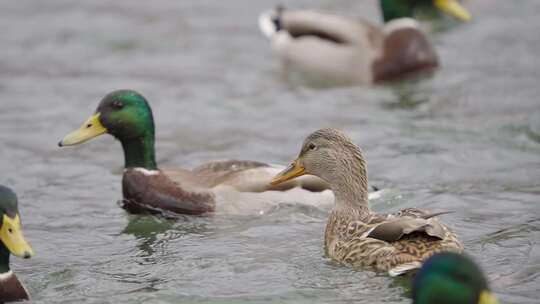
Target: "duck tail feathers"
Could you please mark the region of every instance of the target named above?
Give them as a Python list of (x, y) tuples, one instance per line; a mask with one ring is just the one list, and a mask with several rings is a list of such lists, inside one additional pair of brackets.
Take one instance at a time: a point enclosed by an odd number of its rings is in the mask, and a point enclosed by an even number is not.
[(274, 34), (282, 29), (282, 25), (281, 14), (285, 9), (282, 5), (278, 5), (275, 9), (264, 12), (260, 14), (258, 20), (259, 28), (266, 37), (271, 38)]
[(416, 269), (419, 269), (422, 265), (422, 263), (417, 261), (406, 263), (394, 267), (389, 270), (388, 273), (391, 277), (394, 277), (405, 274)]
[(453, 213), (456, 211), (443, 211), (441, 212), (430, 213), (422, 216), (423, 219), (427, 219), (435, 217), (441, 215)]
[(260, 14), (258, 19), (258, 23), (260, 31), (268, 38), (270, 38), (277, 32), (277, 28), (276, 24), (274, 21), (275, 17), (276, 19), (275, 12), (276, 11), (267, 11)]

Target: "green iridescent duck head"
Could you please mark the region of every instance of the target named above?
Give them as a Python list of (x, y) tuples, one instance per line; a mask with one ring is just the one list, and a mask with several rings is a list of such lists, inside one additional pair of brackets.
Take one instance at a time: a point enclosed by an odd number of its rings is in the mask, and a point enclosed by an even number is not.
[(463, 255), (454, 253), (439, 253), (426, 260), (420, 271), (416, 275), (413, 284), (413, 304), (499, 304), (497, 298), (490, 292), (487, 281), (479, 267), (469, 258)]
[(20, 216), (18, 210), (18, 202), (16, 194), (10, 189), (4, 186), (0, 185), (0, 274), (9, 271), (9, 255), (12, 254), (19, 257), (26, 258), (33, 256), (33, 250), (24, 238), (22, 233)]
[(110, 134), (120, 141), (123, 147), (125, 158), (125, 168), (140, 167), (152, 170), (157, 168), (155, 160), (154, 137), (155, 127), (151, 108), (145, 98), (140, 94), (132, 90), (117, 90), (106, 95), (101, 101), (93, 115), (83, 123), (81, 127), (67, 135), (59, 142), (59, 146), (67, 146), (80, 144), (93, 138), (106, 133)]
[(394, 19), (408, 17), (413, 17), (415, 10), (419, 8), (426, 8), (437, 9), (458, 19), (463, 21), (467, 21), (471, 19), (469, 12), (456, 0), (380, 0), (380, 5), (383, 15), (384, 21), (387, 22)]

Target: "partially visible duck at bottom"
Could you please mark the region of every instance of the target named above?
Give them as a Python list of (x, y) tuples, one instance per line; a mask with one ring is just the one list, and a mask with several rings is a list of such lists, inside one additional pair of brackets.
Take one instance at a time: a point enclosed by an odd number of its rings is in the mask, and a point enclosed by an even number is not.
[(235, 160), (211, 162), (191, 169), (160, 170), (156, 164), (154, 143), (155, 139), (153, 114), (150, 105), (141, 94), (132, 90), (117, 90), (108, 94), (102, 99), (93, 115), (77, 130), (67, 135), (60, 141), (59, 146), (69, 146), (79, 144), (106, 133), (110, 134), (120, 141), (124, 152), (125, 166), (122, 180), (123, 198), (123, 208), (132, 213), (158, 213), (173, 216), (177, 214), (200, 215), (218, 212), (232, 214), (261, 214), (281, 202), (290, 202), (316, 204), (331, 204), (333, 198), (327, 184), (318, 178), (309, 178), (276, 186), (270, 186), (271, 178), (285, 167), (253, 161), (241, 161)]
[(443, 251), (462, 252), (462, 246), (456, 235), (436, 217), (443, 213), (432, 213), (414, 208), (404, 209), (392, 214), (379, 214), (370, 210), (368, 199), (368, 184), (366, 163), (360, 149), (343, 133), (334, 129), (321, 129), (311, 134), (305, 139), (298, 157), (290, 166), (275, 177), (272, 182), (275, 185), (306, 174), (318, 176), (328, 183), (335, 196), (335, 205), (327, 222), (324, 242), (326, 255), (343, 264), (357, 268), (369, 268), (396, 276), (415, 270), (421, 267), (423, 261), (435, 253)]
[(0, 185), (0, 303), (29, 300), (30, 296), (24, 286), (10, 268), (10, 255), (14, 255), (26, 259), (33, 256), (33, 250), (24, 238), (21, 228), (21, 221), (18, 209), (18, 202), (16, 194), (12, 190), (7, 187)]
[(426, 260), (422, 267), (415, 276), (413, 283), (413, 304), (497, 304), (499, 303), (496, 297), (490, 290), (487, 280), (479, 266), (470, 258), (465, 255), (447, 252), (436, 254)]
[(295, 76), (310, 85), (367, 85), (384, 81), (400, 79), (423, 72), (430, 72), (440, 64), (434, 47), (416, 20), (412, 18), (416, 7), (429, 7), (440, 10), (464, 21), (471, 19), (469, 13), (455, 0), (379, 0), (385, 23), (382, 27), (363, 21), (327, 12), (312, 10), (278, 8), (261, 14), (259, 18), (259, 26), (261, 31), (271, 42), (272, 51), (279, 57), (287, 74)]

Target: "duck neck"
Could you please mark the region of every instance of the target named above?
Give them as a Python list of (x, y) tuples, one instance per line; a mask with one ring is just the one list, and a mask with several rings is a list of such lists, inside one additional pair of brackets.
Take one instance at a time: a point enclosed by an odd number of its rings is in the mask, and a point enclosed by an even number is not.
[(154, 133), (149, 131), (142, 136), (133, 138), (126, 139), (122, 139), (121, 141), (124, 152), (125, 160), (125, 169), (130, 168), (141, 167), (150, 170), (157, 170), (157, 167), (155, 159)]
[(388, 22), (395, 19), (407, 17), (412, 17), (413, 13), (413, 5), (414, 5), (413, 1), (395, 0), (380, 0), (379, 2), (383, 16), (384, 22)]
[(368, 198), (368, 190), (367, 171), (365, 162), (359, 150), (356, 154), (340, 163), (340, 167), (334, 172), (332, 180), (331, 187), (335, 195), (336, 207), (337, 210), (342, 210), (349, 211), (353, 210), (358, 211), (369, 211)]
[(0, 274), (6, 273), (10, 271), (9, 263), (10, 259), (10, 254), (9, 250), (5, 247), (3, 243), (0, 242)]

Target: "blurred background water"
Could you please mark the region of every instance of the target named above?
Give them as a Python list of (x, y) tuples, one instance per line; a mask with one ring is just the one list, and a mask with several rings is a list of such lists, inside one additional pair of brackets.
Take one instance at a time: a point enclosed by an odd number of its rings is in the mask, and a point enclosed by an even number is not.
[[(1, 0), (0, 5), (0, 167), (2, 171), (0, 182), (17, 190), (25, 232), (37, 255), (31, 260), (12, 259), (12, 266), (38, 303), (409, 303), (403, 283), (372, 272), (351, 270), (333, 263), (323, 256), (322, 239), (328, 210), (295, 204), (282, 204), (263, 216), (220, 216), (169, 221), (150, 216), (130, 216), (115, 204), (121, 197), (122, 154), (120, 145), (108, 136), (71, 149), (58, 149), (57, 140), (87, 119), (106, 92), (124, 87), (138, 90), (150, 100), (156, 120), (158, 162), (163, 166), (191, 167), (209, 160), (236, 158), (285, 164), (295, 156), (306, 134), (324, 126), (344, 129), (365, 151), (372, 183), (390, 190), (389, 194), (371, 205), (378, 212), (414, 206), (434, 210), (456, 210), (443, 218), (463, 239), (467, 251), (482, 265), (502, 303), (537, 303), (540, 292), (540, 71), (539, 0), (465, 0), (475, 19), (469, 24), (458, 24), (446, 19), (433, 36), (443, 67), (428, 79), (371, 88), (359, 87), (321, 90), (291, 84), (284, 79), (277, 60), (255, 25), (258, 13), (276, 5), (274, 1), (133, 1)], [(284, 1), (287, 6), (327, 9), (380, 22), (377, 1), (321, 0)]]

